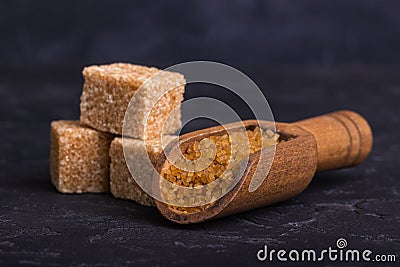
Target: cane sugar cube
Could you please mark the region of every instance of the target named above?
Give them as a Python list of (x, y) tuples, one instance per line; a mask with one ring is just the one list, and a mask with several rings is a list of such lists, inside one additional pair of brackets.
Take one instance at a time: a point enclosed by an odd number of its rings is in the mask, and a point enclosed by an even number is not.
[[(114, 197), (134, 201), (145, 206), (155, 206), (153, 198), (144, 191), (138, 184), (130, 172), (124, 154), (124, 148), (128, 161), (130, 158), (131, 169), (138, 178), (150, 181), (153, 174), (153, 165), (167, 143), (173, 140), (177, 136), (169, 136), (165, 135), (163, 139), (164, 146), (159, 142), (146, 142), (146, 145), (143, 140), (125, 138), (124, 140), (118, 136), (112, 141), (109, 154), (111, 159), (110, 170), (110, 191)], [(151, 164), (149, 166), (147, 158), (150, 160)]]
[(84, 83), (80, 107), (81, 114), (79, 119), (82, 123), (99, 130), (116, 134), (121, 135), (123, 127), (124, 119), (129, 103), (132, 101), (127, 118), (127, 131), (123, 135), (141, 139), (150, 139), (160, 136), (163, 128), (163, 134), (173, 134), (177, 132), (181, 126), (181, 120), (180, 105), (183, 99), (185, 80), (182, 74), (160, 70), (156, 68), (136, 65), (125, 63), (113, 63), (115, 64), (85, 67), (83, 71)]
[(108, 151), (113, 135), (102, 132), (80, 125), (78, 121), (60, 121), (52, 121), (51, 126), (50, 174), (52, 182), (58, 191), (64, 193), (104, 192), (108, 191), (109, 185), (109, 160)]

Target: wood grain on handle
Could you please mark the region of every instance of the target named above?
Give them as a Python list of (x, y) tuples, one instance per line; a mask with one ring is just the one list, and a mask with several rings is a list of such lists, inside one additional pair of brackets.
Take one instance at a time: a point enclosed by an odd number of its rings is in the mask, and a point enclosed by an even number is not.
[(352, 111), (343, 110), (300, 121), (294, 124), (313, 134), (317, 143), (318, 159), (317, 171), (321, 171), (347, 167), (353, 166), (358, 164), (365, 160), (371, 151), (373, 139), (371, 129), (367, 121), (360, 115)]

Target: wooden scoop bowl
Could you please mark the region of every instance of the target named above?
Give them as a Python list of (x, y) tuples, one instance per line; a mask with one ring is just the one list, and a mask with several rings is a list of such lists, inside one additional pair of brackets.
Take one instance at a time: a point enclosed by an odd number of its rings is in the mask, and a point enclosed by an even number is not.
[[(254, 209), (289, 199), (303, 191), (310, 183), (316, 171), (322, 171), (353, 166), (363, 162), (371, 151), (373, 139), (371, 129), (366, 120), (357, 113), (350, 111), (339, 111), (293, 123), (276, 123), (276, 128), (281, 140), (287, 140), (276, 145), (275, 155), (272, 162), (260, 162), (260, 151), (250, 154), (247, 166), (243, 174), (233, 189), (215, 203), (201, 211), (189, 212), (175, 209), (165, 203), (156, 200), (156, 206), (163, 216), (172, 221), (182, 224), (196, 223)], [(213, 135), (225, 134), (226, 130), (222, 126), (218, 126), (189, 133), (181, 136), (179, 140), (182, 146), (186, 147), (194, 142)], [(265, 178), (259, 187), (253, 192), (249, 192), (249, 186), (255, 170), (257, 166), (262, 169), (265, 165)], [(271, 124), (271, 122), (263, 121), (249, 120), (224, 126), (229, 129), (237, 127), (250, 127), (259, 126), (263, 128)], [(157, 162), (156, 167), (159, 173), (168, 166), (167, 156), (163, 152)], [(155, 185), (154, 190), (160, 190), (159, 180)], [(274, 149), (270, 147), (262, 150)]]

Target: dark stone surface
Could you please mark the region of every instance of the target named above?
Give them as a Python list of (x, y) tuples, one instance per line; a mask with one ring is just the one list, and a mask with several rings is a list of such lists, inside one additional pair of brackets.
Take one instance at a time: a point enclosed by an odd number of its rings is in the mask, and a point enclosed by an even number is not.
[[(332, 246), (340, 236), (347, 239), (349, 248), (370, 249), (375, 253), (400, 255), (400, 171), (399, 120), (400, 80), (400, 2), (395, 0), (345, 1), (314, 0), (298, 1), (148, 1), (56, 1), (5, 0), (0, 3), (0, 266), (24, 263), (34, 265), (152, 265), (257, 264), (256, 253), (265, 243), (272, 249), (314, 248), (318, 250)], [(154, 209), (142, 207), (127, 201), (117, 200), (108, 194), (62, 195), (51, 186), (49, 174), (49, 124), (54, 119), (77, 119), (79, 114), (79, 98), (82, 86), (80, 71), (83, 65), (121, 61), (164, 67), (190, 60), (213, 60), (228, 64), (245, 72), (261, 87), (269, 101), (277, 121), (292, 121), (344, 108), (353, 109), (364, 115), (371, 123), (375, 136), (374, 149), (366, 162), (354, 168), (318, 174), (305, 192), (286, 202), (234, 216), (197, 225), (181, 226), (168, 222)], [(202, 85), (186, 93), (186, 98), (202, 95), (221, 98), (238, 108), (242, 117), (249, 116), (236, 101), (220, 90)], [(197, 129), (205, 124), (195, 123), (185, 130)]]
[(256, 252), (266, 244), (272, 249), (312, 248), (319, 249), (334, 247), (337, 239), (342, 237), (347, 239), (349, 248), (370, 249), (375, 253), (395, 254), (399, 257), (400, 196), (399, 175), (399, 115), (400, 77), (397, 70), (358, 68), (336, 70), (306, 69), (288, 69), (265, 69), (248, 74), (264, 89), (278, 121), (292, 121), (342, 108), (351, 108), (360, 112), (371, 122), (375, 136), (375, 144), (372, 154), (366, 162), (354, 168), (328, 172), (318, 174), (305, 192), (286, 202), (234, 216), (196, 225), (180, 226), (167, 221), (155, 209), (143, 207), (127, 201), (117, 200), (107, 194), (61, 195), (51, 186), (48, 168), (49, 122), (55, 119), (77, 119), (81, 85), (80, 78), (68, 80), (68, 76), (79, 77), (79, 70), (74, 69), (69, 72), (60, 72), (50, 69), (23, 71), (2, 74), (0, 80), (1, 108), (0, 213), (0, 265), (15, 263), (65, 265), (98, 265), (102, 266), (134, 264), (157, 265), (179, 265), (211, 263), (256, 264)]

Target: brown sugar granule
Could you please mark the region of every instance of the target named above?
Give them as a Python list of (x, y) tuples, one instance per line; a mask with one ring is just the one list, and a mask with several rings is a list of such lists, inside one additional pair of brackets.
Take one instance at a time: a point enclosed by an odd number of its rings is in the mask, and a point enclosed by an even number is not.
[(81, 125), (76, 121), (60, 121), (53, 121), (51, 124), (51, 134), (50, 167), (51, 178), (52, 182), (58, 191), (64, 193), (104, 192), (108, 191), (109, 181), (108, 177), (109, 165), (109, 161), (108, 152), (110, 143), (113, 135), (102, 132)]
[[(191, 212), (203, 209), (208, 206), (212, 205), (220, 196), (230, 190), (234, 182), (235, 176), (239, 169), (241, 163), (251, 154), (256, 152), (262, 148), (276, 145), (280, 135), (270, 129), (264, 130), (257, 127), (255, 129), (246, 131), (246, 135), (239, 133), (235, 133), (213, 136), (195, 142), (188, 147), (183, 153), (184, 157), (191, 161), (199, 159), (200, 155), (206, 159), (212, 159), (212, 162), (205, 169), (190, 171), (190, 166), (187, 165), (182, 168), (183, 160), (179, 160), (165, 169), (161, 175), (169, 182), (161, 181), (161, 190), (163, 198), (171, 203), (177, 203), (183, 206), (171, 205), (171, 207), (179, 210)], [(176, 189), (179, 186), (193, 188), (192, 193), (184, 195)], [(200, 189), (199, 186), (208, 185), (218, 179), (219, 183), (214, 186)], [(206, 205), (197, 206), (196, 203), (211, 203)], [(211, 143), (215, 144), (214, 149), (210, 149)]]
[[(124, 117), (131, 99), (141, 86), (145, 84), (136, 96), (130, 109), (131, 115), (127, 124), (129, 128), (125, 135), (140, 139), (150, 139), (154, 136), (159, 136), (165, 121), (165, 126), (163, 129), (165, 134), (173, 134), (180, 128), (181, 122), (180, 103), (182, 102), (185, 82), (183, 75), (172, 72), (162, 71), (156, 68), (136, 65), (125, 63), (113, 63), (115, 64), (85, 67), (83, 71), (84, 83), (81, 99), (80, 109), (81, 113), (80, 118), (81, 123), (85, 124), (99, 130), (121, 135), (123, 130)], [(153, 108), (150, 100), (156, 100), (159, 99)], [(156, 79), (147, 80), (157, 74)], [(144, 125), (148, 114), (146, 130)], [(165, 94), (163, 93), (170, 89), (174, 89)], [(172, 114), (167, 121), (167, 118), (170, 112)]]

